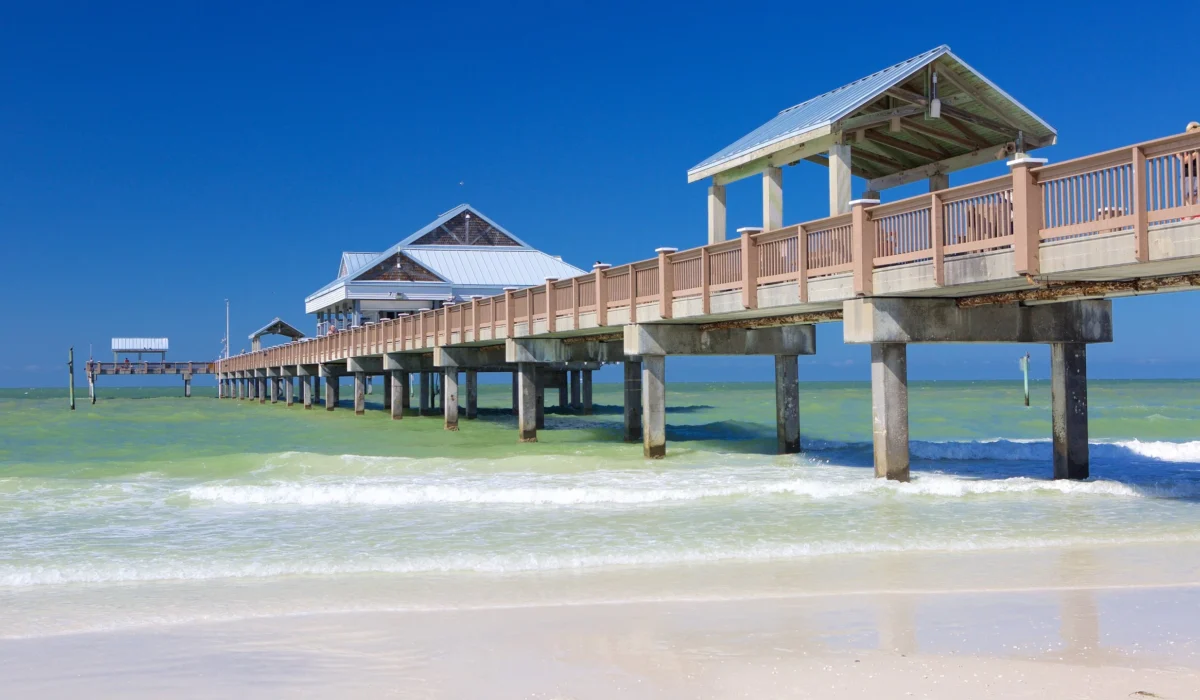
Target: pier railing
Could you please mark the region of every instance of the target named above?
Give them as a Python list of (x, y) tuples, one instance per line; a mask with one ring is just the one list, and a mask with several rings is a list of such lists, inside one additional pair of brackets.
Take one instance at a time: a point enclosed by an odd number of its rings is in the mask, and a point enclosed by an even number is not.
[(800, 303), (809, 301), (810, 283), (823, 278), (852, 275), (855, 294), (870, 295), (875, 271), (915, 263), (932, 263), (935, 286), (944, 285), (946, 260), (1012, 248), (1016, 274), (1036, 274), (1041, 243), (1133, 232), (1114, 244), (1131, 245), (1137, 262), (1149, 261), (1148, 227), (1200, 215), (1199, 177), (1200, 132), (1172, 136), (1056, 164), (1043, 165), (1037, 160), (1014, 161), (1011, 174), (880, 205), (857, 204), (852, 212), (686, 250), (659, 249), (656, 257), (615, 267), (600, 265), (585, 275), (468, 301), (230, 358), (222, 363), (222, 372), (326, 362), (345, 358), (589, 327), (618, 326), (638, 320), (640, 309), (658, 309), (652, 318), (671, 318), (675, 302), (694, 300), (707, 315), (716, 296), (740, 295), (740, 309), (756, 309), (760, 289), (796, 284)]

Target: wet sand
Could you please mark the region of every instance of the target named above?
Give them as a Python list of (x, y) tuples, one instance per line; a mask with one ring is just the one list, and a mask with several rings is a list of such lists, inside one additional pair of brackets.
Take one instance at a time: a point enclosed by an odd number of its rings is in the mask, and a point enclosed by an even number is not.
[(454, 584), (409, 576), (168, 585), (82, 586), (5, 596), (0, 613), (0, 683), (6, 697), (99, 697), (710, 698), (1052, 697), (1059, 698), (1196, 697), (1200, 682), (1200, 552), (1192, 545), (1161, 547), (914, 556), (829, 557), (815, 562), (659, 570), (636, 569), (554, 577), (498, 577)]

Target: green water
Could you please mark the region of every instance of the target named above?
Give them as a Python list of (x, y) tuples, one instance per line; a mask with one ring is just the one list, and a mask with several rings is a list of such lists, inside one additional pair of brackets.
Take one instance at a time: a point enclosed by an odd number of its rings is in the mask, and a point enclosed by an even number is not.
[[(1048, 385), (1033, 385), (1033, 406), (1025, 408), (1018, 383), (916, 383), (910, 389), (913, 479), (908, 485), (876, 481), (871, 472), (869, 387), (864, 384), (807, 383), (800, 388), (804, 454), (775, 456), (773, 387), (766, 384), (671, 384), (668, 388), (668, 459), (645, 462), (639, 445), (622, 443), (619, 386), (596, 384), (594, 416), (550, 413), (537, 444), (518, 444), (508, 385), (480, 386), (480, 417), (446, 433), (440, 418), (409, 416), (398, 422), (379, 409), (358, 417), (344, 407), (332, 412), (213, 398), (212, 389), (185, 400), (174, 390), (101, 389), (101, 401), (68, 412), (63, 391), (0, 391), (0, 591), (168, 580), (232, 580), (435, 572), (453, 576), (792, 559), (852, 552), (1052, 547), (1078, 543), (1200, 541), (1200, 382), (1093, 382), (1090, 387), (1092, 479), (1084, 483), (1050, 482)], [(367, 408), (381, 409), (378, 392)]]

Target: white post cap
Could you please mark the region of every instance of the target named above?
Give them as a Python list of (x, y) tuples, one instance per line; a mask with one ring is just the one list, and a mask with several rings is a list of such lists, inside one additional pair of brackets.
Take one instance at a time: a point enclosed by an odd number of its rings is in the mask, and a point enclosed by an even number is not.
[(763, 231), (763, 227), (744, 227), (736, 229), (736, 232), (740, 235), (746, 233), (752, 234), (759, 233)]
[(863, 198), (850, 201), (848, 205), (852, 207), (857, 206), (871, 206), (880, 204), (880, 200), (876, 198)]
[(600, 270), (609, 269), (612, 265), (605, 263), (595, 263), (593, 266), (593, 270)]
[(660, 247), (655, 249), (655, 253), (662, 254), (670, 254), (678, 252), (678, 248), (672, 247)]
[(1024, 165), (1031, 167), (1036, 167), (1048, 163), (1048, 159), (1044, 158), (1036, 158), (1023, 155), (1018, 155), (1018, 157), (1006, 162), (1006, 165), (1011, 168)]

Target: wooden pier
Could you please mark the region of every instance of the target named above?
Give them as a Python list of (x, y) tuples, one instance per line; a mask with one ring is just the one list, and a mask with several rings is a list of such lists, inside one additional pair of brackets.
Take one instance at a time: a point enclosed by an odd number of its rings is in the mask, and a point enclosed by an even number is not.
[[(1111, 297), (1195, 288), (1200, 282), (1200, 202), (1195, 201), (1195, 176), (1181, 175), (1179, 164), (1200, 150), (1200, 130), (1056, 164), (1021, 156), (1010, 161), (1007, 175), (885, 204), (866, 199), (849, 202), (850, 212), (799, 224), (742, 231), (739, 238), (685, 250), (658, 248), (652, 258), (619, 266), (597, 264), (591, 273), (457, 304), (229, 358), (217, 368), (222, 397), (274, 397), (266, 383), (299, 379), (306, 408), (316, 401), (320, 376), (328, 382), (327, 410), (336, 406), (339, 376), (354, 376), (356, 411), (362, 412), (362, 387), (367, 376), (387, 376), (392, 416), (400, 419), (411, 373), (422, 377), (422, 407), (427, 409), (429, 373), (443, 374), (445, 426), (458, 429), (458, 373), (467, 372), (467, 416), (473, 416), (474, 379), (479, 371), (512, 372), (520, 441), (536, 441), (544, 384), (577, 369), (589, 383), (591, 370), (603, 363), (625, 364), (625, 438), (642, 440), (646, 457), (665, 456), (666, 355), (773, 355), (776, 363), (779, 451), (798, 452), (797, 355), (816, 353), (813, 324), (843, 319), (845, 342), (871, 344), (876, 475), (894, 479), (908, 479), (907, 344), (981, 341), (1052, 344), (1054, 477), (1087, 478), (1086, 343), (1112, 341)], [(781, 180), (764, 176), (764, 225), (781, 216)]]
[(85, 364), (85, 373), (88, 381), (90, 402), (94, 404), (96, 400), (96, 385), (98, 377), (106, 375), (116, 376), (125, 375), (177, 375), (183, 377), (184, 397), (191, 397), (192, 378), (196, 375), (218, 375), (218, 362), (184, 362), (148, 361), (104, 362), (89, 360)]

